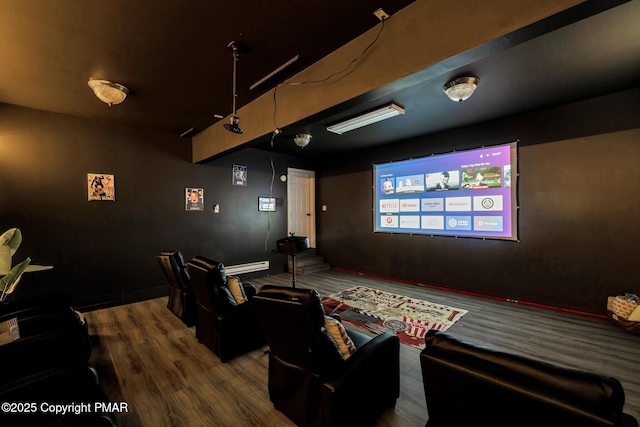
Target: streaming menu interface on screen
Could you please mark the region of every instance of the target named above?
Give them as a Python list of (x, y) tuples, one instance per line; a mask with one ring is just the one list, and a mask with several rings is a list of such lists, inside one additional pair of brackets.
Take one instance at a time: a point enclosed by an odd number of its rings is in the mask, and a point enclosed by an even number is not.
[(512, 186), (512, 164), (514, 160), (515, 143), (379, 165), (374, 165), (375, 205), (375, 231), (414, 233), (506, 238), (512, 237), (513, 203), (515, 203), (515, 190)]

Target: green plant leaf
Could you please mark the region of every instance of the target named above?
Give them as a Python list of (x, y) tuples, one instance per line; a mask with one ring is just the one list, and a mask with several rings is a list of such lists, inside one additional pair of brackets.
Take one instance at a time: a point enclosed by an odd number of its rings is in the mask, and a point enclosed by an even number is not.
[(27, 266), (24, 272), (26, 273), (29, 272), (35, 272), (49, 270), (53, 268), (53, 266), (32, 265), (31, 265), (31, 264)]
[(13, 267), (8, 274), (0, 279), (0, 291), (3, 292), (7, 290), (9, 294), (15, 287), (11, 288), (11, 285), (19, 280), (22, 274), (32, 259), (28, 258), (22, 262)]
[(7, 245), (0, 245), (0, 276), (8, 274), (11, 269), (12, 257), (10, 249)]
[(21, 274), (18, 278), (13, 281), (13, 283), (6, 287), (2, 294), (3, 294), (3, 300), (15, 290), (24, 274)]
[(14, 255), (20, 245), (22, 241), (22, 236), (21, 231), (17, 228), (13, 228), (4, 232), (0, 237), (0, 245), (7, 245), (11, 251), (11, 255)]

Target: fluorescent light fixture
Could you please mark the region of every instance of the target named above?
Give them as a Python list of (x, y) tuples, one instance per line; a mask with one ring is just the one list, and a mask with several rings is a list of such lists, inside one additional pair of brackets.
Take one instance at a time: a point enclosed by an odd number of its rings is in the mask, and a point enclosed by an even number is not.
[(405, 114), (405, 110), (401, 107), (392, 103), (384, 107), (371, 111), (350, 119), (327, 127), (327, 130), (340, 135), (346, 132), (360, 128), (401, 114)]

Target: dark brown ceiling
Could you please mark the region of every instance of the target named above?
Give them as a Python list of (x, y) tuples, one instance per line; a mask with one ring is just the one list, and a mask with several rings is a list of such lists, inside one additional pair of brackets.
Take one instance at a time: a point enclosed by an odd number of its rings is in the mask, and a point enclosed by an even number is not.
[[(54, 0), (44, 1), (0, 0), (0, 102), (178, 135), (193, 127), (196, 133), (219, 121), (213, 115), (229, 116), (232, 109), (233, 58), (227, 44), (235, 40), (248, 49), (240, 54), (238, 66), (238, 109), (273, 87), (267, 84), (251, 91), (249, 87), (296, 55), (302, 56), (292, 71), (307, 67), (380, 23), (372, 12), (381, 7), (391, 16), (410, 4), (413, 0), (348, 1), (333, 0), (220, 2), (191, 0), (169, 1), (135, 0)], [(303, 151), (291, 143), (278, 145), (278, 151), (307, 155), (363, 148), (615, 92), (640, 85), (640, 0), (589, 0), (573, 8), (447, 60), (429, 68), (283, 129), (278, 138), (289, 141), (296, 132), (310, 132), (315, 138)], [(339, 136), (326, 132), (325, 125), (392, 101), (404, 106), (406, 115)], [(133, 92), (123, 104), (110, 108), (95, 97), (86, 83), (91, 77), (112, 80), (127, 86)], [(448, 79), (471, 73), (482, 80), (475, 95), (463, 104), (452, 103), (442, 92), (442, 86)], [(250, 144), (259, 148), (268, 148), (268, 136)]]
[[(358, 98), (351, 100), (284, 129), (275, 146), (276, 151), (306, 156), (355, 150), (399, 141), (463, 126), (470, 125), (604, 95), (640, 86), (640, 0), (629, 1), (589, 1), (501, 38), (451, 58)], [(406, 114), (389, 120), (340, 135), (327, 132), (326, 126), (389, 103), (393, 102), (404, 107)], [(473, 75), (480, 78), (480, 84), (472, 97), (462, 103), (451, 102), (443, 92), (443, 86), (448, 80), (465, 75)], [(290, 142), (296, 133), (308, 133), (314, 136), (310, 145), (301, 150)], [(263, 149), (270, 149), (269, 135), (256, 142), (254, 146)]]
[[(210, 0), (45, 0), (41, 1), (1, 0), (0, 8), (0, 102), (87, 118), (179, 134), (192, 127), (200, 131), (216, 122), (215, 114), (226, 116), (232, 112), (233, 56), (227, 44), (235, 40), (247, 49), (238, 56), (238, 108), (265, 92), (268, 87), (248, 88), (295, 56), (300, 55), (297, 67), (307, 67), (381, 22), (373, 13), (381, 7), (391, 15), (414, 0), (351, 0), (347, 3), (341, 0), (216, 1)], [(88, 78), (98, 78), (119, 82), (133, 92), (123, 104), (110, 108), (95, 97), (87, 85)]]

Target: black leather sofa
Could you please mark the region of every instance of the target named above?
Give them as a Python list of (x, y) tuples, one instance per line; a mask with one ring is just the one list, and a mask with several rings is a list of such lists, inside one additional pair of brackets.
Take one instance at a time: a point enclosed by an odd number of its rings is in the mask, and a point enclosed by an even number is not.
[(613, 426), (638, 427), (638, 422), (634, 418), (622, 412), (625, 398), (623, 389), (619, 381), (614, 378), (552, 365), (547, 363), (467, 343), (441, 332), (430, 331), (425, 338), (426, 347), (420, 354), (423, 381), (428, 413), (427, 427), (448, 427), (477, 426), (510, 427), (571, 426), (590, 427)]

